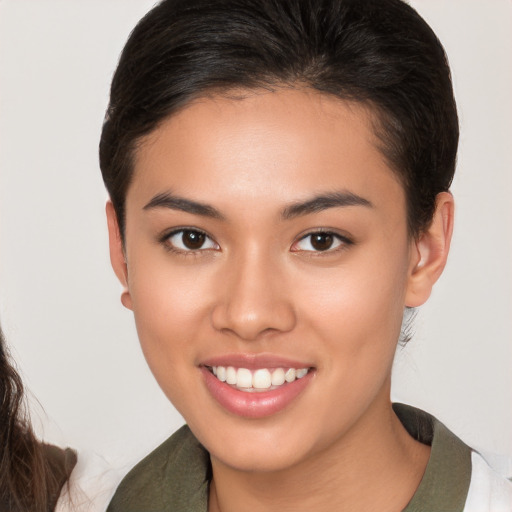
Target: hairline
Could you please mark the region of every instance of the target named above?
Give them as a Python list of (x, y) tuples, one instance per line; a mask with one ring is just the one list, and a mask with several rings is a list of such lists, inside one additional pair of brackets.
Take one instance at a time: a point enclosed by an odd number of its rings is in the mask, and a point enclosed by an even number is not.
[(318, 95), (335, 99), (350, 105), (356, 106), (363, 110), (367, 115), (370, 130), (374, 137), (371, 141), (382, 156), (386, 165), (390, 170), (404, 191), (406, 202), (406, 212), (408, 233), (411, 238), (416, 238), (429, 226), (420, 226), (415, 229), (410, 204), (410, 195), (411, 191), (406, 178), (406, 170), (400, 170), (390, 155), (389, 147), (393, 137), (386, 134), (385, 125), (388, 120), (394, 120), (393, 115), (374, 101), (367, 99), (356, 99), (349, 94), (344, 95), (342, 91), (337, 93), (317, 88), (312, 84), (303, 80), (290, 81), (280, 80), (272, 80), (269, 76), (267, 80), (263, 78), (251, 85), (229, 84), (204, 87), (186, 97), (152, 126), (150, 130), (132, 139), (126, 151), (125, 157), (129, 178), (125, 186), (122, 205), (114, 204), (116, 215), (122, 214), (122, 218), (118, 220), (122, 242), (125, 243), (126, 201), (134, 176), (138, 152), (156, 130), (172, 118), (202, 100), (208, 99), (223, 98), (235, 101), (245, 100), (249, 95), (262, 91), (273, 93), (283, 89), (309, 91)]

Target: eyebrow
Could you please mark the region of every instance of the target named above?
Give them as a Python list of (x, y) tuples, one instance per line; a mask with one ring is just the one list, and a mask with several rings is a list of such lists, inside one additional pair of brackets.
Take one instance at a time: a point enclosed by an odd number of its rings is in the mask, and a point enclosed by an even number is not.
[[(346, 191), (341, 191), (318, 195), (305, 201), (293, 203), (282, 210), (281, 217), (285, 220), (289, 220), (301, 216), (319, 212), (330, 208), (354, 206), (361, 206), (372, 208), (373, 204), (368, 200), (356, 194)], [(142, 209), (147, 210), (159, 208), (167, 208), (193, 214), (220, 220), (225, 220), (225, 217), (214, 207), (208, 204), (187, 199), (174, 195), (170, 192), (165, 192), (155, 195)]]
[(296, 217), (319, 212), (330, 208), (354, 206), (361, 206), (373, 208), (373, 204), (368, 200), (358, 195), (348, 191), (341, 191), (318, 195), (306, 201), (294, 203), (286, 207), (282, 213), (282, 218), (288, 220)]
[(220, 220), (224, 220), (224, 217), (217, 209), (210, 205), (176, 196), (169, 192), (164, 192), (153, 197), (143, 208), (145, 210), (149, 210), (159, 208), (167, 208), (171, 209)]

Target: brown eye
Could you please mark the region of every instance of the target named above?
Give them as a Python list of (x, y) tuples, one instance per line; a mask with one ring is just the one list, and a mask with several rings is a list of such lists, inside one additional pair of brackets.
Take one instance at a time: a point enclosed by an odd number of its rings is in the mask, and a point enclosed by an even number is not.
[(185, 247), (192, 250), (196, 250), (201, 248), (204, 243), (206, 237), (205, 234), (197, 231), (184, 230), (182, 236), (182, 242)]
[(166, 244), (180, 251), (188, 252), (189, 251), (196, 251), (208, 249), (214, 249), (218, 250), (219, 246), (208, 236), (202, 231), (191, 229), (182, 229), (174, 232), (164, 240)]
[(330, 232), (318, 231), (320, 232), (314, 232), (307, 235), (302, 238), (292, 246), (292, 251), (317, 252), (323, 252), (332, 251), (344, 245), (351, 245), (352, 243), (350, 240), (340, 235)]
[(332, 247), (334, 239), (333, 235), (328, 233), (316, 233), (311, 236), (311, 245), (315, 250), (320, 251), (324, 251), (329, 249)]

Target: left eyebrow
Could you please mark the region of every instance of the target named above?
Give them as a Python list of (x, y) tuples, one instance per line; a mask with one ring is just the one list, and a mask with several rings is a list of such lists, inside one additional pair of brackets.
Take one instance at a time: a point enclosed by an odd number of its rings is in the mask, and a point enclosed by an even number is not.
[(145, 210), (160, 208), (167, 208), (182, 211), (196, 215), (222, 220), (224, 220), (224, 217), (217, 209), (210, 205), (205, 203), (195, 201), (174, 195), (170, 192), (164, 192), (153, 197), (143, 208)]
[(358, 195), (348, 191), (341, 191), (318, 195), (306, 201), (294, 203), (288, 206), (283, 210), (281, 215), (284, 220), (288, 220), (296, 217), (319, 212), (330, 208), (354, 206), (361, 206), (373, 208), (373, 204), (368, 200)]

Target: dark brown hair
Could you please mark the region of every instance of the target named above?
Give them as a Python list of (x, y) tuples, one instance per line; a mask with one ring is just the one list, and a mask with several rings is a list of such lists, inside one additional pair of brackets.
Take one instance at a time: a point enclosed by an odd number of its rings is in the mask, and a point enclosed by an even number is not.
[(116, 211), (122, 235), (124, 231), (124, 203), (133, 172), (133, 157), (139, 140), (157, 127), (165, 119), (196, 97), (240, 88), (309, 87), (322, 93), (368, 105), (377, 119), (375, 131), (381, 142), (380, 148), (394, 172), (398, 175), (406, 191), (409, 232), (415, 236), (430, 224), (435, 208), (436, 194), (449, 189), (454, 174), (459, 133), (457, 115), (448, 64), (442, 45), (425, 21), (408, 4), (398, 0), (164, 0), (149, 12), (138, 24), (127, 41), (112, 82), (110, 100), (100, 141), (100, 164), (104, 181)]
[(76, 461), (76, 455), (70, 450), (63, 451), (53, 446), (42, 444), (35, 436), (25, 412), (23, 400), (23, 385), (20, 377), (10, 361), (3, 335), (0, 327), (0, 510), (12, 512), (46, 512), (53, 511), (63, 486)]

